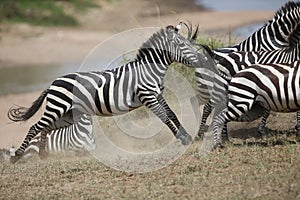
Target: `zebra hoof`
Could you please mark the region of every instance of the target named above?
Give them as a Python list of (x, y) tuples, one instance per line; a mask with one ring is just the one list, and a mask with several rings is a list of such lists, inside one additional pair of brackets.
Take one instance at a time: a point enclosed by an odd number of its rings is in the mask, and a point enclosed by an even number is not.
[(200, 141), (202, 141), (204, 138), (204, 133), (200, 132), (198, 132), (197, 137), (196, 135), (195, 140)]
[(199, 129), (197, 136), (196, 135), (197, 140), (203, 140), (204, 138), (204, 131), (200, 131)]
[(230, 142), (228, 135), (222, 135), (222, 143), (229, 144), (227, 143), (231, 143)]
[(214, 145), (213, 148), (215, 150), (224, 148), (224, 145), (220, 143), (218, 143)]
[(188, 145), (192, 143), (192, 137), (188, 134), (184, 134), (180, 133), (176, 135), (176, 138), (181, 140), (182, 145)]
[(22, 157), (17, 155), (15, 156), (11, 156), (10, 159), (10, 163), (14, 164)]

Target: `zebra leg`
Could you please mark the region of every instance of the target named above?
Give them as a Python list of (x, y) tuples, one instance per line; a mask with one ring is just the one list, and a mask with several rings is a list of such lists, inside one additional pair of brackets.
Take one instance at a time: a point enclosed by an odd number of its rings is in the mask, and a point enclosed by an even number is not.
[(265, 128), (266, 124), (266, 121), (270, 114), (270, 111), (267, 109), (266, 108), (262, 117), (261, 122), (258, 128), (258, 132), (260, 133), (262, 139), (265, 140), (267, 139)]
[(45, 145), (46, 147), (47, 133), (46, 131), (42, 131), (41, 134), (41, 139), (39, 145), (39, 156), (42, 160), (43, 159), (48, 157), (48, 152), (46, 152)]
[(227, 123), (224, 122), (224, 124), (222, 130), (222, 135), (221, 133), (222, 137), (222, 142), (226, 143), (230, 141), (228, 135), (227, 127)]
[(156, 92), (143, 89), (140, 89), (139, 92), (138, 96), (143, 105), (144, 105), (152, 111), (161, 121), (167, 125), (177, 139), (180, 139), (183, 145), (187, 145), (191, 143), (192, 141), (192, 137), (186, 132), (173, 112), (168, 106), (161, 94), (157, 94)]
[(10, 158), (10, 162), (13, 163), (15, 163), (21, 158), (29, 144), (33, 137), (34, 138), (39, 132), (39, 131), (37, 127), (38, 125), (36, 124), (32, 126), (31, 126), (23, 142), (20, 147), (19, 147), (15, 153), (15, 156), (13, 156)]
[(203, 113), (201, 122), (200, 127), (198, 132), (198, 136), (200, 139), (203, 138), (205, 130), (206, 123), (207, 119), (211, 113), (212, 112), (212, 108), (211, 101), (207, 102), (209, 103), (206, 103), (203, 109)]
[(158, 99), (158, 100), (160, 104), (163, 108), (166, 113), (167, 117), (174, 123), (178, 130), (178, 133), (174, 136), (177, 136), (175, 137), (181, 140), (182, 144), (187, 145), (191, 143), (192, 142), (192, 138), (186, 131), (179, 121), (175, 114), (168, 105), (164, 98), (161, 95)]
[(29, 144), (33, 137), (34, 138), (40, 131), (41, 133), (41, 137), (45, 137), (47, 136), (43, 136), (43, 132), (45, 134), (48, 132), (54, 129), (61, 121), (61, 119), (63, 119), (66, 112), (65, 113), (61, 110), (55, 110), (56, 112), (53, 111), (54, 109), (50, 107), (49, 103), (47, 102), (46, 107), (46, 109), (43, 115), (39, 121), (29, 129), (29, 131), (26, 136), (23, 142), (19, 148), (16, 152), (14, 157), (11, 158), (11, 163), (15, 163), (16, 162), (21, 158)]
[(296, 140), (300, 141), (300, 112), (297, 112), (296, 119), (296, 128), (295, 126), (296, 132)]
[(227, 121), (226, 114), (227, 110), (223, 110), (221, 113), (214, 118), (212, 123), (213, 131), (214, 140), (214, 144), (213, 148), (215, 149), (218, 148), (223, 148), (222, 141), (220, 138), (220, 130), (224, 124), (226, 124), (228, 120)]
[[(220, 134), (219, 134), (221, 127), (231, 121), (238, 119), (243, 115), (248, 112), (253, 105), (255, 97), (253, 98), (248, 98), (241, 102), (235, 100), (235, 95), (230, 95), (229, 98), (228, 102), (227, 107), (216, 116), (213, 120), (212, 127), (213, 125), (214, 144), (214, 148), (216, 148), (223, 147), (222, 142), (222, 140), (220, 140)], [(242, 107), (245, 108), (242, 110), (237, 108)]]

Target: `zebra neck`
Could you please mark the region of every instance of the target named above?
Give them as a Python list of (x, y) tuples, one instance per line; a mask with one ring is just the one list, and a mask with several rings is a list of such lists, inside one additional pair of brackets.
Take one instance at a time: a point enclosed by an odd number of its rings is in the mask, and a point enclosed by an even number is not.
[(142, 54), (140, 49), (140, 54), (136, 61), (140, 63), (141, 64), (143, 68), (150, 69), (154, 72), (152, 73), (158, 74), (156, 73), (163, 75), (165, 74), (167, 70), (169, 65), (172, 63), (171, 58), (171, 56), (163, 50), (154, 49), (150, 49), (148, 48), (143, 50)]
[(146, 58), (142, 58), (144, 59), (137, 60), (132, 64), (135, 69), (139, 75), (141, 81), (142, 80), (143, 80), (153, 85), (161, 85), (163, 84), (163, 80), (165, 76), (168, 69), (168, 65), (167, 65), (162, 62), (153, 62)]

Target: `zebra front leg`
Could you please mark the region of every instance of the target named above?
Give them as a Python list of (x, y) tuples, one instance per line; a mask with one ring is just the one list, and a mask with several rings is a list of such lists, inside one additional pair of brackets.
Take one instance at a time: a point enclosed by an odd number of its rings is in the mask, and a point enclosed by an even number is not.
[(139, 98), (143, 105), (144, 105), (150, 109), (161, 121), (167, 125), (177, 139), (180, 139), (183, 145), (187, 145), (191, 143), (192, 141), (192, 137), (187, 133), (178, 120), (176, 116), (171, 109), (170, 109), (165, 101), (161, 95), (154, 92), (151, 94), (149, 94), (150, 92), (146, 90), (141, 90), (140, 88), (139, 93)]
[(266, 121), (270, 114), (270, 111), (266, 109), (265, 109), (264, 113), (262, 117), (261, 122), (258, 128), (258, 132), (260, 133), (262, 140), (266, 140), (267, 138), (266, 132), (265, 129), (266, 125)]
[(211, 113), (212, 112), (212, 108), (211, 101), (207, 102), (209, 103), (206, 103), (203, 109), (203, 113), (201, 122), (200, 127), (198, 132), (198, 136), (201, 140), (204, 136), (205, 128), (207, 119)]
[(213, 130), (214, 144), (213, 148), (215, 149), (218, 148), (223, 148), (222, 141), (220, 138), (221, 132), (220, 130), (222, 129), (223, 125), (227, 123), (226, 117), (225, 116), (226, 110), (223, 110), (222, 112), (213, 119), (212, 126)]
[(161, 95), (158, 99), (159, 102), (162, 106), (167, 115), (167, 117), (174, 123), (178, 130), (178, 133), (174, 136), (179, 139), (180, 139), (183, 145), (187, 145), (191, 143), (192, 143), (192, 138), (186, 131), (179, 121), (175, 114), (168, 105), (164, 98)]
[[(230, 113), (228, 110), (228, 108), (226, 108), (215, 117), (214, 118), (212, 124), (214, 140), (214, 144), (213, 148), (216, 149), (216, 148), (220, 148), (224, 147), (222, 142), (223, 136), (220, 140), (221, 131), (222, 127), (228, 123), (228, 122), (233, 120), (237, 118), (236, 116), (230, 115)], [(231, 116), (233, 117), (230, 117)]]
[(19, 147), (15, 153), (15, 156), (11, 156), (10, 161), (11, 163), (15, 163), (21, 158), (29, 144), (32, 139), (33, 138), (37, 135), (39, 131), (37, 130), (37, 126), (36, 124), (32, 126), (31, 126), (23, 142), (20, 147)]

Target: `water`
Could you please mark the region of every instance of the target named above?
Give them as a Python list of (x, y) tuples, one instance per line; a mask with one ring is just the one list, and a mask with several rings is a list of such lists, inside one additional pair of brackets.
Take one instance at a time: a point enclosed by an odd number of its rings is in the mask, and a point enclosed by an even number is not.
[(245, 39), (264, 25), (264, 21), (263, 23), (258, 23), (247, 25), (234, 29), (232, 32), (233, 35), (239, 38), (243, 38)]
[(46, 89), (54, 79), (62, 75), (72, 71), (76, 70), (77, 66), (75, 65), (55, 65), (53, 66), (28, 66), (16, 67), (0, 68), (0, 96), (12, 93), (21, 93), (33, 91)]
[[(202, 6), (207, 9), (211, 10), (222, 11), (235, 11), (252, 10), (261, 11), (263, 10), (274, 11), (274, 12), (284, 5), (289, 0), (225, 0), (227, 1), (221, 0), (195, 0), (195, 4), (198, 5)], [(237, 37), (242, 38), (246, 38), (261, 27), (265, 22), (260, 23), (252, 24), (240, 27), (232, 31), (232, 34)]]
[(0, 96), (12, 93), (21, 93), (46, 89), (56, 78), (71, 72), (82, 71), (100, 71), (113, 68), (120, 66), (134, 58), (138, 49), (142, 44), (146, 40), (155, 32), (160, 29), (157, 27), (148, 27), (150, 28), (133, 29), (116, 34), (98, 45), (89, 53), (84, 61), (77, 63), (61, 65), (45, 66), (26, 66), (18, 67), (0, 68)]
[(195, 0), (195, 4), (200, 5), (206, 8), (207, 9), (219, 11), (233, 11), (252, 10), (274, 10), (274, 11), (278, 9), (287, 2), (289, 1), (287, 0)]

